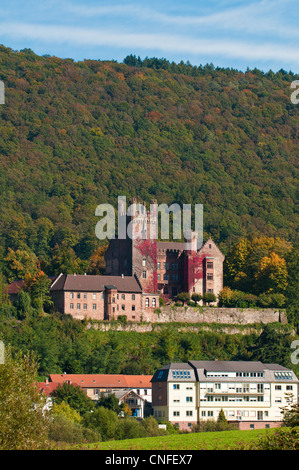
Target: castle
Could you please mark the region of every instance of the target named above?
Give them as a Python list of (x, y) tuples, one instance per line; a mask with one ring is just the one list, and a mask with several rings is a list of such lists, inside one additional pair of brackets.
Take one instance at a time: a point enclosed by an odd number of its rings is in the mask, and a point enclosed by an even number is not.
[(190, 232), (184, 242), (168, 242), (158, 241), (156, 237), (152, 237), (153, 231), (157, 230), (158, 215), (146, 210), (145, 206), (133, 200), (128, 212), (121, 206), (119, 212), (119, 222), (125, 230), (125, 235), (111, 240), (105, 256), (106, 268), (106, 276), (92, 275), (61, 274), (53, 280), (50, 290), (52, 298), (56, 308), (63, 313), (69, 314), (78, 319), (106, 320), (111, 321), (123, 316), (130, 321), (148, 320), (155, 317), (155, 312), (159, 305), (159, 298), (163, 297), (167, 301), (175, 298), (179, 292), (188, 292), (191, 296), (195, 293), (202, 295), (206, 292), (215, 293), (216, 299), (223, 286), (223, 266), (224, 256), (211, 239), (206, 240), (198, 250), (197, 232)]
[(158, 241), (150, 235), (154, 232), (152, 226), (158, 224), (157, 214), (152, 215), (149, 211), (144, 210), (145, 206), (132, 199), (130, 216), (123, 211), (129, 236), (123, 239), (118, 238), (111, 240), (105, 256), (106, 268), (106, 275), (122, 276), (136, 276), (140, 282), (143, 292), (150, 293), (157, 293), (162, 297), (173, 299), (181, 292), (187, 292), (191, 295), (197, 293), (202, 295), (206, 292), (214, 293), (216, 297), (223, 287), (223, 266), (224, 256), (211, 238), (205, 241), (198, 250), (197, 245), (197, 233), (193, 232), (184, 242)]

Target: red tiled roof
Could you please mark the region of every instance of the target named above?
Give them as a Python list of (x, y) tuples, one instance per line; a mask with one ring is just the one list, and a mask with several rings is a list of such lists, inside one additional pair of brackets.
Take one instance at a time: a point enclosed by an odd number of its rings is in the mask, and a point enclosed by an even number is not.
[(41, 393), (42, 392), (44, 392), (48, 397), (60, 384), (57, 382), (38, 382), (37, 385)]
[(150, 375), (133, 375), (111, 374), (51, 374), (49, 379), (53, 382), (59, 383), (61, 384), (67, 381), (71, 381), (72, 384), (76, 384), (81, 387), (88, 388), (100, 387), (98, 388), (152, 388), (151, 382), (152, 376)]

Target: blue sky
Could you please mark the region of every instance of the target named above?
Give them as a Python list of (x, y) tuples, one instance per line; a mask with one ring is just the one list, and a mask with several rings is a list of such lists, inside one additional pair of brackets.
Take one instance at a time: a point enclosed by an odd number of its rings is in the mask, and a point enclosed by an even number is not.
[(159, 0), (36, 0), (1, 0), (0, 33), (0, 43), (15, 50), (30, 48), (39, 55), (48, 54), (76, 60), (93, 59), (122, 61), (129, 53), (142, 57), (162, 57), (176, 62), (189, 60), (193, 65), (212, 63), (216, 66), (236, 68), (240, 70), (256, 67), (264, 71), (284, 69), (299, 73), (299, 4), (298, 0), (209, 0)]

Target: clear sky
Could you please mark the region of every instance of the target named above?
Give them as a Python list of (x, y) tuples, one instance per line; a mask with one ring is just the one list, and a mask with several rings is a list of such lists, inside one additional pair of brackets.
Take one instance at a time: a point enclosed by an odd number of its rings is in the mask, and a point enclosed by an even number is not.
[(299, 0), (117, 0), (1, 0), (0, 31), (0, 43), (15, 50), (30, 48), (39, 55), (48, 54), (76, 60), (93, 59), (122, 61), (129, 53), (142, 57), (164, 57), (171, 61), (189, 61), (194, 65), (212, 63), (216, 66), (236, 68), (240, 70), (256, 67), (264, 71), (284, 69), (299, 73)]

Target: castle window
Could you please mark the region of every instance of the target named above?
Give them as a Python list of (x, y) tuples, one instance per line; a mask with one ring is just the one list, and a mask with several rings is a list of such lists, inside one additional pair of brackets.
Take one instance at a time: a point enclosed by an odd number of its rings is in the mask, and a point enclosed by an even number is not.
[(152, 301), (152, 306), (155, 307), (156, 307), (156, 298), (153, 298)]
[(209, 293), (213, 293), (213, 289), (209, 289), (207, 290)]
[(74, 297), (74, 293), (72, 291), (70, 294), (70, 298), (73, 299)]
[(80, 303), (77, 303), (77, 309), (79, 310), (81, 308)]
[(135, 300), (135, 294), (132, 294), (132, 300)]
[(121, 307), (124, 312), (125, 309), (125, 305), (122, 305)]
[(160, 269), (161, 265), (161, 263), (159, 261), (157, 264), (157, 269)]
[(142, 262), (142, 266), (146, 266), (146, 259), (143, 259)]
[(77, 293), (77, 299), (80, 299), (80, 293)]
[(87, 305), (85, 302), (83, 305), (83, 309), (86, 310), (87, 310)]
[(92, 296), (93, 299), (96, 299), (96, 293), (93, 293)]
[(145, 280), (146, 277), (146, 271), (143, 271), (142, 276)]
[(121, 298), (122, 296), (122, 300), (125, 300), (125, 294), (122, 294)]
[(160, 274), (157, 274), (157, 280), (160, 280), (160, 276), (161, 278)]
[(135, 311), (135, 305), (132, 305), (132, 311)]
[(70, 303), (70, 309), (73, 309), (74, 308), (74, 304), (72, 303)]
[(207, 269), (213, 269), (213, 262), (207, 262)]
[(93, 310), (96, 310), (96, 304), (93, 304), (93, 308), (92, 306)]
[(148, 307), (149, 307), (149, 298), (146, 298), (145, 302), (145, 306)]
[(87, 299), (87, 293), (84, 293), (83, 296), (84, 299)]
[(209, 280), (213, 280), (213, 273), (207, 273), (207, 279)]

